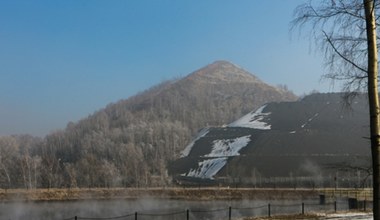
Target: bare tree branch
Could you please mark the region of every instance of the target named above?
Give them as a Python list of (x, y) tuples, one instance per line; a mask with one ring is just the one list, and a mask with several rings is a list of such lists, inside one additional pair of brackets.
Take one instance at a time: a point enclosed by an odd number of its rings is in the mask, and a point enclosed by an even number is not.
[[(367, 41), (364, 8), (364, 3), (360, 0), (336, 0), (334, 1), (314, 1), (317, 6), (312, 5), (313, 1), (299, 6), (295, 9), (294, 14), (295, 19), (291, 23), (291, 30), (296, 27), (308, 29), (311, 37), (315, 42), (316, 47), (324, 53), (326, 72), (323, 76), (323, 78), (339, 81), (343, 91), (357, 93), (355, 92), (365, 91), (367, 79), (367, 56), (368, 52), (367, 47)], [(375, 7), (380, 7), (380, 5), (377, 1)], [(375, 17), (380, 19), (380, 15)]]
[[(323, 32), (325, 36), (327, 41), (336, 53), (344, 60), (349, 63), (356, 68), (362, 71), (363, 72), (367, 73), (367, 70), (362, 68), (362, 67), (359, 66), (354, 62), (346, 57), (337, 49), (333, 43), (330, 38), (325, 31), (321, 31)], [(364, 77), (360, 77), (358, 78), (362, 78)]]

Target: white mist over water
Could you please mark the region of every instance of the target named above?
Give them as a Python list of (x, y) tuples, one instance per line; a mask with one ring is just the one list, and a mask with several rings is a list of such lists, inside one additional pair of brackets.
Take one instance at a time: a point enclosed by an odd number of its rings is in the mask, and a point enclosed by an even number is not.
[[(318, 199), (272, 200), (213, 200), (207, 201), (185, 200), (141, 198), (143, 199), (113, 200), (91, 200), (56, 202), (18, 202), (0, 203), (0, 219), (8, 220), (19, 220), (23, 219), (34, 220), (55, 220), (74, 219), (74, 216), (78, 216), (78, 219), (83, 218), (108, 218), (120, 216), (131, 215), (121, 219), (134, 219), (134, 213), (138, 212), (138, 220), (153, 219), (163, 219), (167, 220), (186, 219), (186, 210), (190, 209), (190, 219), (227, 219), (228, 215), (229, 207), (232, 207), (232, 219), (237, 219), (250, 216), (268, 216), (268, 204), (271, 203), (271, 211), (272, 215), (279, 214), (297, 214), (301, 213), (302, 202), (305, 204), (305, 212), (317, 211), (323, 213), (334, 210), (334, 206), (330, 204), (320, 207)], [(338, 210), (347, 210), (348, 204), (346, 199), (340, 199)], [(359, 216), (365, 219), (369, 219), (368, 216)], [(174, 214), (167, 215), (169, 212)]]
[[(246, 208), (248, 209), (236, 210), (233, 211), (233, 216), (237, 217), (257, 215), (266, 215), (267, 212), (266, 207), (268, 202), (260, 200), (235, 200), (197, 201), (165, 199), (137, 199), (135, 200), (114, 200), (82, 201), (52, 202), (22, 202), (2, 203), (0, 207), (0, 219), (6, 219), (19, 220), (23, 219), (36, 220), (53, 220), (74, 219), (74, 216), (89, 218), (100, 218), (121, 216), (135, 213), (136, 212), (142, 216), (137, 219), (152, 219), (142, 214), (150, 214), (148, 215), (171, 213), (183, 211), (183, 214), (174, 215), (169, 218), (168, 216), (160, 218), (155, 217), (154, 219), (186, 219), (186, 210), (191, 209), (190, 215), (195, 219), (218, 219), (228, 217), (228, 207), (241, 208)], [(249, 210), (252, 207), (259, 207), (262, 206), (265, 208)], [(129, 218), (124, 219), (134, 219), (134, 215)], [(301, 204), (300, 200), (298, 203)]]

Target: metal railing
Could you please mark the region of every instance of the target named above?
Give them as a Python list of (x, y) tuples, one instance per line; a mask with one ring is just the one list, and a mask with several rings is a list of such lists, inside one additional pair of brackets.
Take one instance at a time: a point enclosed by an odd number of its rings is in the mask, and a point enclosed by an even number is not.
[(304, 215), (308, 213), (331, 213), (339, 211), (366, 211), (370, 210), (373, 203), (365, 200), (361, 201), (355, 200), (351, 199), (334, 201), (327, 203), (325, 201), (321, 201), (318, 203), (309, 203), (305, 202), (299, 203), (275, 203), (262, 204), (250, 207), (232, 207), (232, 206), (215, 209), (194, 209), (172, 210), (156, 210), (128, 213), (124, 215), (105, 217), (93, 217), (75, 216), (61, 220), (107, 220), (116, 219), (137, 220), (160, 219), (171, 220), (184, 219), (188, 220), (197, 219), (226, 219), (231, 220), (246, 217), (270, 217), (278, 215)]

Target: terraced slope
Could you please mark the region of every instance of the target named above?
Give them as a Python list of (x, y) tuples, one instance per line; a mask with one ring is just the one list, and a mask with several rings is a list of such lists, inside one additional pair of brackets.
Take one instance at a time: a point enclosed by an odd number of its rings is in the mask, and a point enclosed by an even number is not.
[(219, 181), (227, 179), (239, 182), (257, 182), (260, 177), (265, 181), (270, 178), (290, 183), (293, 178), (320, 184), (333, 181), (337, 182), (336, 178), (342, 177), (339, 181), (343, 182), (346, 177), (346, 184), (360, 185), (368, 175), (370, 149), (368, 138), (369, 130), (367, 102), (364, 95), (355, 99), (349, 108), (345, 108), (340, 94), (315, 94), (306, 97), (299, 101), (289, 102), (269, 103), (246, 115), (225, 127), (216, 127), (203, 129), (199, 136), (190, 144), (185, 149), (182, 153), (182, 158), (171, 164), (171, 173), (175, 176), (192, 181), (207, 180), (215, 180)]

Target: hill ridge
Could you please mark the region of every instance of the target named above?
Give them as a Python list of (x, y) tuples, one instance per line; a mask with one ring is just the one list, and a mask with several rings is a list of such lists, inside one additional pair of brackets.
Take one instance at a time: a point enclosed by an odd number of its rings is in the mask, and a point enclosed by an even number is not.
[(264, 83), (259, 79), (255, 76), (244, 69), (228, 61), (223, 60), (219, 60), (205, 66), (195, 71), (183, 79), (186, 80), (192, 80), (205, 81), (209, 83), (232, 82), (247, 82)]

